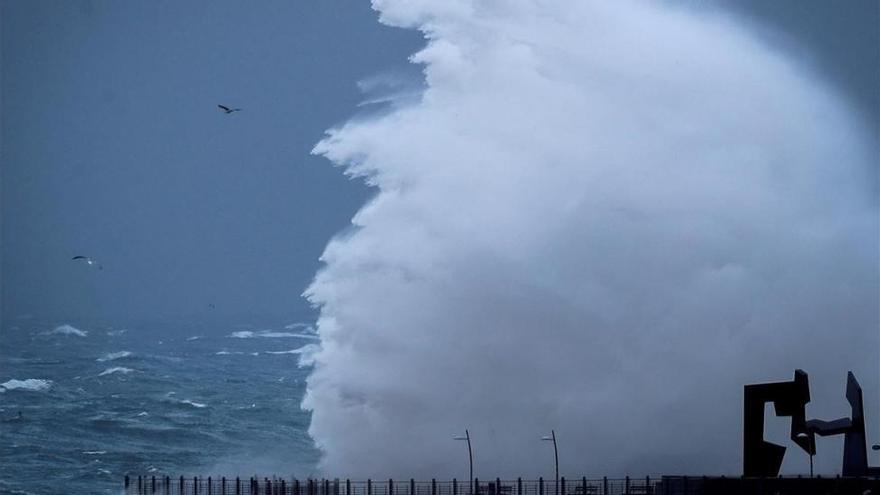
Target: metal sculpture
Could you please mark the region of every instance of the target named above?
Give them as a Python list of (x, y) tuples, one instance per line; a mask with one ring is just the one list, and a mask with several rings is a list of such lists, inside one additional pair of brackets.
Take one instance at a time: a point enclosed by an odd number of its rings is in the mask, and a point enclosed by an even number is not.
[(810, 401), (808, 374), (801, 370), (796, 370), (793, 381), (748, 385), (744, 386), (744, 422), (743, 475), (747, 477), (774, 477), (778, 475), (786, 449), (782, 446), (765, 441), (763, 437), (765, 403), (774, 402), (776, 416), (791, 416), (791, 439), (812, 457), (816, 453), (815, 436), (845, 435), (842, 476), (880, 476), (880, 467), (870, 467), (868, 463), (862, 390), (853, 373), (849, 372), (847, 377), (846, 396), (851, 408), (851, 416), (830, 421), (815, 419), (805, 420), (805, 407)]
[(810, 430), (821, 436), (844, 435), (844, 449), (842, 469), (842, 476), (857, 476), (880, 475), (880, 467), (869, 467), (868, 464), (862, 389), (852, 372), (849, 372), (847, 377), (846, 396), (851, 408), (851, 417), (829, 421), (815, 419), (807, 421), (807, 425)]
[(765, 441), (763, 437), (764, 427), (764, 408), (766, 402), (773, 402), (776, 416), (791, 416), (791, 439), (811, 456), (815, 454), (814, 434), (807, 427), (805, 417), (805, 406), (810, 400), (808, 374), (798, 368), (795, 372), (793, 381), (746, 385), (744, 389), (744, 427), (743, 474), (748, 477), (764, 477), (777, 476), (787, 447)]

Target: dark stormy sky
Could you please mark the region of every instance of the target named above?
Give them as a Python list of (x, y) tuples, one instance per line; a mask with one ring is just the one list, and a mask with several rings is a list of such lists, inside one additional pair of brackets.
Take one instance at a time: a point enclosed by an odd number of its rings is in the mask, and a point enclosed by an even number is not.
[[(405, 60), (423, 44), (420, 33), (381, 26), (367, 1), (337, 0), (242, 2), (143, 2), (3, 0), (0, 4), (2, 36), (2, 143), (2, 319), (28, 314), (41, 317), (130, 319), (208, 315), (207, 304), (214, 304), (213, 317), (297, 314), (309, 307), (300, 296), (320, 266), (318, 259), (328, 240), (347, 226), (350, 218), (371, 194), (360, 181), (347, 179), (325, 159), (309, 153), (326, 129), (363, 110), (357, 81), (390, 71), (417, 81), (418, 70)], [(875, 0), (839, 2), (752, 0), (699, 5), (693, 8), (724, 8), (751, 24), (767, 42), (810, 64), (851, 100), (877, 130), (880, 111), (880, 8)], [(102, 271), (69, 261), (73, 255), (90, 255), (105, 267)], [(218, 113), (217, 103), (244, 108), (234, 116)]]

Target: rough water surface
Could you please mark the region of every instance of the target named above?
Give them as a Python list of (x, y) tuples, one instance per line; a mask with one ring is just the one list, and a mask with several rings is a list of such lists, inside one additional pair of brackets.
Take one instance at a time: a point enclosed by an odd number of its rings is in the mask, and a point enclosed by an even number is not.
[[(3, 326), (0, 354), (0, 493), (117, 493), (126, 473), (143, 474), (251, 476), (255, 474), (303, 477), (313, 473), (318, 454), (306, 432), (310, 415), (300, 408), (308, 368), (298, 365), (315, 341), (307, 326), (285, 331), (291, 321), (213, 325), (170, 322), (121, 327), (85, 322), (45, 322), (29, 319)], [(271, 338), (234, 338), (229, 334), (248, 331)]]

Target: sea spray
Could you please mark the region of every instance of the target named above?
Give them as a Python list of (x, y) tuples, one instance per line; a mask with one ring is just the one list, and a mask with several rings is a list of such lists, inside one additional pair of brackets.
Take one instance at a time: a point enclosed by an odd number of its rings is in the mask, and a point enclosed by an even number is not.
[[(322, 450), (324, 471), (348, 476), (467, 477), (466, 453), (449, 437), (468, 428), (474, 436), (477, 477), (546, 475), (552, 468), (540, 435), (557, 430), (562, 473), (620, 475), (628, 472), (727, 473), (739, 471), (742, 384), (788, 378), (798, 366), (811, 372), (816, 417), (837, 417), (846, 370), (855, 370), (870, 397), (878, 393), (877, 198), (872, 196), (868, 138), (847, 107), (818, 77), (755, 40), (731, 19), (658, 3), (564, 1), (374, 0), (383, 23), (422, 30), (428, 45), (411, 59), (424, 67), (426, 86), (421, 99), (376, 118), (355, 120), (331, 131), (315, 150), (376, 188), (377, 195), (353, 219), (354, 228), (327, 245), (321, 270), (305, 294), (321, 311), (317, 329), (321, 339), (303, 406), (313, 411), (310, 433)], [(819, 453), (818, 469), (837, 469), (837, 458)]]

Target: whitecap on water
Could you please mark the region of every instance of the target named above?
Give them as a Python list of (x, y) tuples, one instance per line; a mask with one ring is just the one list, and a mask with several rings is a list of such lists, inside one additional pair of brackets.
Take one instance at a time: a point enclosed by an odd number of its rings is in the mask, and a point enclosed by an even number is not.
[(313, 332), (315, 330), (314, 329), (311, 324), (303, 323), (290, 323), (292, 324), (285, 325), (284, 328), (288, 330), (294, 330), (300, 328), (304, 330), (305, 331), (309, 331)]
[(298, 348), (284, 351), (264, 351), (265, 354), (281, 355), (286, 354), (292, 354), (300, 356), (297, 363), (298, 367), (303, 368), (311, 366), (314, 364), (314, 355), (320, 348), (320, 346), (315, 344), (308, 344)]
[(47, 391), (52, 385), (52, 380), (30, 378), (23, 380), (12, 379), (5, 382), (0, 385), (4, 391), (11, 390), (38, 391)]
[(81, 337), (86, 337), (88, 333), (87, 331), (81, 330), (71, 325), (67, 324), (64, 324), (57, 327), (49, 333), (53, 334), (66, 335), (71, 335)]
[(263, 338), (295, 338), (312, 339), (316, 340), (320, 337), (312, 333), (294, 332), (281, 332), (270, 330), (263, 330), (258, 332), (248, 331), (236, 331), (229, 335), (229, 337), (236, 338), (254, 338), (258, 337)]
[(129, 368), (123, 367), (114, 367), (103, 370), (98, 376), (103, 376), (112, 374), (117, 373), (127, 374), (133, 372), (134, 370)]
[(180, 403), (185, 404), (198, 408), (204, 408), (208, 406), (205, 404), (189, 400), (190, 399), (186, 399), (181, 401), (180, 402)]
[(120, 351), (118, 352), (109, 353), (97, 359), (98, 362), (103, 362), (110, 361), (123, 358), (128, 357), (132, 355), (132, 353), (128, 351)]
[(310, 352), (313, 345), (309, 344), (298, 348), (284, 351), (263, 351), (267, 354), (273, 354), (277, 355), (284, 354), (301, 354), (305, 352)]

